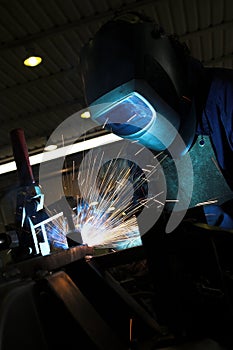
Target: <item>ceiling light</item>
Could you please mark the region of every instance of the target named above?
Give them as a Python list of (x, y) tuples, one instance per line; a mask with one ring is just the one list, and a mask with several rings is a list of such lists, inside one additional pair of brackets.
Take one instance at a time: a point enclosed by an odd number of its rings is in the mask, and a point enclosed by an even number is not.
[[(122, 140), (122, 138), (112, 133), (106, 135), (98, 137), (88, 140), (56, 149), (50, 152), (45, 152), (31, 156), (29, 157), (30, 165), (40, 164), (40, 163), (51, 160), (56, 159), (60, 157), (64, 157), (68, 155), (77, 153), (86, 150), (105, 145), (114, 142)], [(15, 161), (13, 161), (8, 163), (0, 165), (0, 174), (2, 174), (17, 170)]]
[(42, 62), (42, 58), (39, 56), (30, 56), (28, 57), (24, 60), (24, 64), (25, 66), (34, 67), (38, 65)]
[(90, 118), (91, 116), (89, 111), (87, 111), (83, 112), (80, 116), (81, 118), (86, 119)]
[(56, 149), (57, 149), (57, 145), (53, 144), (49, 144), (51, 145), (46, 145), (48, 146), (44, 147), (44, 151), (49, 151), (47, 152), (52, 151)]

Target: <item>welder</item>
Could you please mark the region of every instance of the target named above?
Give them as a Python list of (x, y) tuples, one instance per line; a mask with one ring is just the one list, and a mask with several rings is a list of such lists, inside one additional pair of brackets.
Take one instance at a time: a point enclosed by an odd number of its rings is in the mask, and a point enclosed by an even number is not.
[[(188, 47), (179, 41), (174, 35), (166, 34), (162, 28), (149, 19), (137, 14), (131, 13), (116, 17), (102, 26), (95, 36), (82, 50), (81, 59), (82, 75), (87, 106), (91, 106), (92, 117), (98, 124), (103, 125), (114, 133), (126, 139), (139, 141), (143, 145), (156, 152), (165, 151), (172, 148), (172, 157), (180, 157), (191, 150), (196, 143), (204, 148), (207, 140), (216, 160), (215, 168), (221, 169), (218, 175), (221, 183), (225, 182), (228, 194), (214, 205), (203, 206), (207, 223), (229, 229), (233, 228), (232, 211), (229, 200), (233, 187), (233, 164), (232, 160), (233, 144), (232, 116), (233, 106), (233, 70), (221, 68), (206, 68), (196, 59), (191, 56)], [(207, 181), (206, 187), (216, 187), (211, 181), (211, 173), (201, 174), (199, 182)], [(203, 154), (199, 160), (201, 165), (208, 156)], [(200, 202), (204, 202), (206, 198), (198, 198)], [(205, 164), (206, 172), (210, 165)]]
[[(168, 34), (154, 21), (134, 13), (130, 13), (115, 17), (103, 25), (81, 52), (81, 68), (87, 107), (91, 107), (92, 120), (123, 138), (139, 142), (157, 154), (164, 152), (172, 153), (172, 158), (179, 159), (190, 153), (194, 169), (194, 178), (198, 173), (191, 206), (191, 218), (206, 224), (206, 226), (232, 231), (233, 227), (233, 161), (233, 70), (224, 68), (207, 68), (198, 60), (191, 56), (188, 48), (173, 35)], [(214, 288), (222, 282), (210, 280), (214, 275), (206, 266), (202, 269), (212, 252), (208, 243), (199, 236), (187, 241), (185, 236), (177, 239), (175, 233), (167, 239), (157, 239), (163, 226), (160, 219), (152, 233), (143, 236), (143, 243), (146, 248), (150, 262), (154, 260), (155, 283), (159, 301), (156, 305), (160, 320), (170, 325), (177, 333), (207, 330), (212, 336), (228, 338), (233, 318), (231, 313), (232, 301), (226, 312), (227, 302), (219, 308), (214, 303), (222, 292), (220, 288)], [(197, 259), (199, 246), (203, 253), (203, 261)], [(216, 295), (212, 294), (209, 300), (206, 296), (216, 291)], [(201, 271), (196, 270), (197, 260)], [(215, 201), (210, 201), (210, 194)], [(205, 292), (200, 291), (200, 285)]]

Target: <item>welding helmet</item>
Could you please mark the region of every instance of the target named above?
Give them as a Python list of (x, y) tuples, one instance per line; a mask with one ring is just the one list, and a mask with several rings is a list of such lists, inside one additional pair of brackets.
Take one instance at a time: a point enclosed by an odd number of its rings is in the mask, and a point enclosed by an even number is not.
[[(200, 62), (193, 59), (185, 50), (183, 45), (172, 36), (166, 35), (162, 29), (152, 21), (146, 21), (136, 14), (128, 14), (109, 21), (101, 27), (94, 37), (81, 51), (80, 60), (86, 103), (89, 108), (93, 120), (120, 137), (135, 141), (155, 151), (163, 151), (176, 144), (174, 155), (179, 156), (187, 152), (194, 140), (196, 124), (194, 92), (196, 88), (200, 70), (202, 69)], [(183, 142), (177, 142), (177, 138), (181, 138)]]

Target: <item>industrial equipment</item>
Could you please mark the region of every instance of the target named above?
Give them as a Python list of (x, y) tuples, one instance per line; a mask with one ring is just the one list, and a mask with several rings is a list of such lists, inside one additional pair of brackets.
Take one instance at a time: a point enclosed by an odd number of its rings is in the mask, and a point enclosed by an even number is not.
[[(84, 346), (88, 349), (112, 350), (136, 349), (140, 350), (161, 349), (218, 350), (231, 349), (233, 342), (231, 331), (231, 310), (232, 270), (231, 256), (232, 239), (230, 231), (210, 230), (208, 225), (200, 224), (203, 213), (202, 208), (196, 208), (194, 217), (192, 208), (188, 211), (184, 220), (172, 235), (164, 236), (164, 226), (167, 220), (165, 211), (154, 228), (143, 237), (143, 245), (117, 251), (103, 250), (81, 244), (68, 246), (64, 245), (52, 250), (46, 223), (51, 219), (41, 206), (43, 196), (36, 186), (27, 157), (27, 151), (21, 159), (21, 165), (15, 151), (18, 166), (19, 174), (26, 174), (20, 183), (23, 188), (18, 193), (15, 233), (5, 232), (5, 241), (1, 246), (2, 250), (12, 254), (12, 261), (2, 266), (0, 277), (0, 328), (1, 332), (0, 349), (9, 350), (21, 347), (25, 349), (54, 349), (58, 347), (73, 349)], [(21, 143), (24, 138), (22, 130), (15, 132), (21, 136)], [(197, 218), (197, 210), (200, 220), (194, 223), (193, 218)], [(37, 230), (39, 226), (43, 227), (39, 235)], [(47, 250), (43, 248), (42, 243), (46, 244)], [(31, 220), (35, 214), (36, 222)]]

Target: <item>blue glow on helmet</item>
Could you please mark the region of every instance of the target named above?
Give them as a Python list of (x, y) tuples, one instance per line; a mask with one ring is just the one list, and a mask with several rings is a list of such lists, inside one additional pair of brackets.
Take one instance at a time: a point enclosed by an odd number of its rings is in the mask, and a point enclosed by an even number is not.
[(95, 122), (123, 138), (126, 138), (132, 141), (136, 141), (147, 147), (157, 151), (166, 150), (176, 138), (180, 124), (180, 116), (162, 100), (144, 81), (138, 80), (133, 80), (124, 84), (99, 98), (89, 106), (91, 117)]

